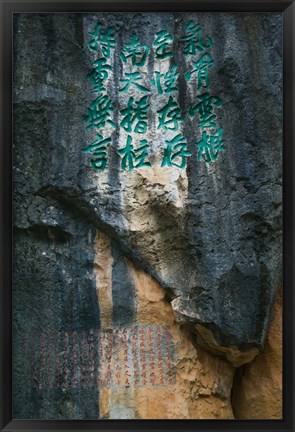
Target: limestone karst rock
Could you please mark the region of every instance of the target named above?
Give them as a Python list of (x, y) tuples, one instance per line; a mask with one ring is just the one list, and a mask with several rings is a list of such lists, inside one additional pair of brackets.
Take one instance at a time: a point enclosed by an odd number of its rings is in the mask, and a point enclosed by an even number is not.
[[(282, 62), (280, 14), (139, 13), (125, 14), (16, 14), (14, 21), (14, 261), (15, 413), (18, 418), (158, 418), (234, 418), (230, 402), (235, 368), (252, 361), (264, 346), (281, 277), (282, 259), (282, 190)], [(201, 138), (197, 120), (190, 112), (198, 97), (197, 81), (185, 77), (194, 64), (189, 56), (184, 56), (181, 43), (187, 23), (192, 20), (201, 25), (205, 44), (211, 39), (210, 52), (214, 65), (210, 70), (210, 93), (223, 102), (217, 111), (225, 148), (211, 164), (196, 158), (197, 143)], [(150, 91), (145, 139), (149, 142), (151, 166), (124, 171), (118, 150), (123, 148), (128, 134), (122, 126), (122, 112), (131, 96), (138, 102), (146, 93), (135, 84), (128, 93), (124, 92), (124, 73), (132, 70), (121, 61), (120, 54), (134, 33), (149, 52), (140, 83)], [(106, 35), (108, 27), (114, 29), (116, 43), (109, 59), (107, 90), (113, 105), (112, 120), (104, 126), (112, 141), (108, 149), (108, 165), (101, 173), (90, 166), (91, 155), (82, 151), (96, 139), (97, 130), (87, 128), (86, 113), (95, 98), (89, 78), (96, 57), (87, 45), (98, 21)], [(137, 386), (126, 383), (116, 392), (108, 380), (103, 390), (98, 386), (99, 344), (105, 343), (106, 356), (116, 369), (116, 356), (124, 356), (124, 345), (141, 335), (167, 341), (165, 365), (161, 363), (147, 391), (141, 380)], [(181, 114), (179, 129), (191, 155), (185, 167), (161, 166), (164, 144), (177, 134), (169, 129), (162, 133), (157, 124), (157, 113), (169, 99), (169, 94), (157, 94), (155, 85), (151, 85), (155, 70), (166, 72), (175, 63), (178, 67), (177, 91), (173, 94)], [(155, 34), (163, 30), (173, 37), (172, 55), (163, 61), (156, 57)], [(167, 396), (161, 400), (152, 382), (164, 385)], [(106, 344), (116, 344), (117, 328), (123, 351), (114, 351)], [(147, 364), (140, 358), (137, 364), (129, 351), (135, 373)], [(158, 412), (152, 413), (147, 402), (149, 398), (159, 404)], [(145, 348), (165, 357), (154, 345)]]

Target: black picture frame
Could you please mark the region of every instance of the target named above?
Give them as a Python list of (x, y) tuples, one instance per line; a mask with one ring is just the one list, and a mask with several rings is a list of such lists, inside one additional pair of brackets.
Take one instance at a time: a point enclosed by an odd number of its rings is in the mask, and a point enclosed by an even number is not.
[[(9, 432), (16, 431), (80, 431), (93, 430), (106, 431), (141, 430), (166, 431), (203, 430), (210, 431), (290, 431), (295, 431), (294, 412), (294, 393), (295, 389), (294, 376), (294, 270), (293, 266), (294, 246), (294, 130), (294, 104), (295, 88), (294, 84), (295, 60), (294, 52), (295, 8), (294, 1), (279, 0), (245, 1), (235, 0), (219, 1), (163, 1), (149, 0), (148, 2), (136, 0), (128, 1), (63, 1), (53, 0), (49, 2), (41, 0), (35, 1), (16, 1), (0, 0), (1, 8), (1, 169), (1, 296), (1, 354), (0, 413), (1, 431)], [(281, 12), (283, 16), (283, 101), (284, 116), (283, 121), (283, 207), (284, 211), (283, 220), (284, 229), (283, 236), (284, 251), (283, 260), (284, 290), (283, 303), (283, 420), (85, 420), (66, 420), (60, 421), (48, 420), (12, 420), (12, 325), (12, 214), (12, 39), (12, 13), (29, 12), (80, 12), (126, 12), (130, 11), (147, 12), (181, 11), (218, 12)]]

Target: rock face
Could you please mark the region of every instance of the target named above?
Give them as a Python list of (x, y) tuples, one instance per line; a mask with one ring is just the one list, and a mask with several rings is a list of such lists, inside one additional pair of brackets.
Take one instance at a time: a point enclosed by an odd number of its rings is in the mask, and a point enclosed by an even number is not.
[[(156, 280), (125, 258), (114, 242), (98, 230), (94, 238), (93, 275), (83, 274), (87, 284), (88, 295), (80, 291), (75, 281), (75, 274), (69, 274), (66, 265), (62, 269), (64, 289), (56, 280), (50, 296), (62, 295), (64, 322), (59, 322), (53, 317), (61, 315), (61, 311), (50, 309), (51, 300), (40, 278), (40, 286), (35, 287), (36, 291), (22, 290), (20, 299), (16, 299), (16, 313), (25, 316), (25, 329), (18, 329), (15, 346), (18, 354), (22, 353), (26, 357), (17, 357), (16, 396), (15, 408), (17, 417), (36, 418), (88, 418), (121, 419), (218, 418), (233, 418), (231, 403), (231, 391), (233, 383), (234, 368), (226, 361), (194, 346), (190, 333), (175, 321), (171, 305), (166, 298), (166, 293)], [(55, 236), (50, 234), (50, 251), (43, 252), (35, 251), (40, 265), (52, 264), (61, 251)], [(41, 305), (38, 329), (27, 326), (29, 319), (26, 314), (33, 314), (34, 305), (38, 300)], [(37, 276), (31, 268), (26, 268), (26, 276), (33, 281)], [(28, 253), (32, 252), (25, 247), (27, 239), (23, 238), (19, 246)], [(68, 322), (76, 317), (76, 322), (73, 331)], [(67, 249), (72, 252), (71, 241), (66, 241)], [(81, 242), (81, 246), (87, 257), (87, 246)], [(23, 268), (21, 261), (16, 260), (16, 266)], [(25, 312), (20, 311), (21, 306), (25, 305)], [(93, 300), (96, 291), (98, 301)], [(17, 323), (21, 321), (16, 314)], [(24, 284), (28, 283), (24, 277)]]
[[(189, 333), (175, 322), (171, 306), (165, 298), (165, 290), (152, 277), (126, 260), (123, 272), (129, 275), (129, 280), (134, 289), (133, 315), (125, 306), (126, 315), (119, 315), (119, 323), (114, 320), (115, 301), (114, 292), (114, 281), (107, 265), (103, 269), (99, 264), (101, 256), (107, 257), (107, 262), (112, 263), (112, 269), (116, 272), (123, 267), (122, 258), (116, 254), (112, 254), (111, 241), (99, 232), (97, 239), (97, 249), (96, 262), (99, 275), (96, 286), (102, 320), (102, 328), (114, 337), (115, 344), (112, 348), (111, 362), (112, 378), (102, 383), (99, 404), (101, 408), (100, 414), (101, 418), (137, 418), (141, 419), (198, 418), (233, 418), (231, 403), (231, 392), (234, 368), (226, 361), (194, 347)], [(127, 373), (118, 368), (126, 368), (124, 361), (124, 348), (131, 346)], [(135, 346), (139, 339), (139, 357)], [(160, 345), (159, 338), (166, 347), (164, 350)], [(129, 343), (124, 343), (124, 330), (126, 339)], [(118, 331), (118, 323), (121, 327)], [(126, 385), (127, 379), (130, 385)]]
[(239, 370), (236, 377), (235, 382), (232, 401), (235, 415), (235, 418), (242, 419), (252, 418), (255, 419), (262, 419), (266, 418), (273, 419), (282, 419), (283, 415), (282, 410), (282, 322), (282, 294), (280, 290), (269, 333), (263, 351), (258, 355), (252, 363), (246, 365)]
[[(17, 418), (234, 418), (230, 402), (234, 368), (252, 361), (264, 345), (281, 276), (282, 66), (280, 14), (170, 14), (16, 14), (14, 24), (14, 343), (14, 411)], [(204, 91), (210, 90), (218, 106), (218, 126), (223, 128), (224, 151), (220, 150), (215, 161), (207, 164), (196, 145), (202, 138), (197, 116), (191, 115), (207, 78)], [(210, 47), (210, 56), (214, 62), (207, 75), (188, 77), (200, 55), (184, 55), (186, 27), (191, 20), (201, 25), (198, 42), (201, 47)], [(89, 127), (97, 111), (93, 105), (93, 80), (98, 87), (103, 81), (113, 108), (102, 130)], [(122, 151), (130, 136), (135, 148), (148, 142), (150, 165), (123, 170)], [(181, 159), (185, 166), (163, 165), (165, 147), (179, 133), (190, 155)], [(149, 49), (145, 64), (132, 69), (132, 56), (124, 62), (120, 55), (135, 33), (140, 44)], [(107, 148), (107, 167), (96, 172), (91, 165), (93, 154), (85, 149), (99, 137), (112, 139)], [(149, 110), (136, 130), (124, 128), (125, 110), (145, 96)], [(172, 94), (160, 92), (157, 72), (165, 76), (177, 65), (179, 74)], [(108, 54), (101, 44), (94, 53), (97, 22), (105, 39), (109, 28), (114, 30), (115, 43)], [(169, 128), (161, 127), (159, 118), (171, 96), (175, 109)], [(104, 53), (106, 58), (102, 75), (93, 75), (93, 62)], [(164, 30), (171, 36), (158, 51), (154, 35)], [(244, 407), (234, 409), (239, 417), (247, 415), (250, 396), (239, 397)], [(140, 70), (140, 77), (124, 92), (125, 78)], [(164, 60), (158, 53), (171, 52)], [(261, 356), (256, 359), (262, 365), (266, 360)]]

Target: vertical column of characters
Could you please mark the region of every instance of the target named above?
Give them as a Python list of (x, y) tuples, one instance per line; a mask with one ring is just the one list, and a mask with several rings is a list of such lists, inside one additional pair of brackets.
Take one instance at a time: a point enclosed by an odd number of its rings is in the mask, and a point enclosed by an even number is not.
[(36, 358), (36, 354), (37, 336), (33, 331), (31, 341), (31, 383), (35, 388), (37, 384)]
[(165, 335), (165, 327), (158, 327), (157, 330), (157, 337), (159, 341), (158, 343), (159, 345), (159, 352), (160, 350), (159, 357), (161, 358), (160, 367), (160, 378), (161, 376), (160, 382), (163, 386), (163, 384), (167, 385), (168, 383), (168, 370), (167, 366), (168, 360), (166, 356), (167, 352), (167, 345)]
[(92, 84), (93, 88), (92, 92), (96, 94), (96, 97), (88, 109), (85, 119), (88, 123), (87, 130), (96, 132), (96, 140), (82, 150), (85, 153), (91, 153), (92, 157), (90, 161), (90, 165), (95, 171), (100, 172), (106, 169), (108, 162), (108, 147), (112, 141), (112, 130), (115, 126), (113, 119), (113, 111), (112, 102), (109, 96), (106, 85), (112, 68), (110, 63), (113, 56), (115, 45), (114, 31), (110, 27), (103, 31), (101, 23), (97, 23), (93, 31), (89, 33), (92, 38), (88, 43), (88, 47), (92, 53), (97, 54), (97, 58), (92, 63), (93, 68), (87, 77)]
[(98, 374), (97, 381), (98, 387), (102, 387), (101, 386), (103, 383), (103, 341), (102, 343), (103, 336), (102, 329), (100, 328), (96, 330), (97, 334), (98, 346)]
[(155, 357), (154, 336), (154, 328), (153, 326), (149, 326), (147, 330), (147, 342), (148, 346), (149, 366), (149, 381), (151, 385), (155, 385), (156, 383), (156, 374), (155, 372), (156, 368)]
[(94, 387), (96, 386), (95, 377), (95, 353), (94, 334), (94, 330), (90, 328), (88, 335), (89, 356), (89, 375), (88, 373), (89, 379), (89, 387)]
[(63, 371), (62, 364), (62, 333), (60, 332), (57, 333), (56, 346), (56, 359), (55, 366), (56, 364), (55, 371), (55, 384), (57, 388), (61, 388), (62, 384), (62, 369)]
[(165, 384), (164, 377), (163, 356), (162, 349), (163, 348), (162, 343), (162, 333), (161, 328), (162, 327), (158, 326), (156, 328), (156, 343), (157, 347), (158, 367), (158, 383), (159, 385), (163, 385)]
[(174, 53), (173, 51), (174, 43), (173, 36), (166, 30), (162, 30), (156, 33), (153, 45), (155, 62), (154, 78), (150, 81), (157, 93), (157, 100), (160, 101), (160, 108), (156, 111), (158, 124), (157, 131), (163, 134), (165, 139), (165, 144), (161, 167), (170, 167), (174, 166), (182, 169), (186, 167), (187, 159), (192, 153), (187, 149), (187, 144), (186, 140), (182, 134), (180, 129), (183, 122), (183, 118), (180, 107), (178, 103), (177, 96), (178, 91), (177, 82), (179, 76), (178, 65), (173, 62)]
[(137, 386), (140, 382), (139, 369), (138, 350), (139, 352), (138, 341), (139, 337), (138, 333), (139, 329), (137, 325), (134, 325), (131, 331), (131, 350), (133, 369), (133, 382), (134, 386)]
[(39, 387), (38, 385), (39, 390), (45, 390), (46, 388), (46, 353), (47, 355), (46, 348), (46, 333), (42, 332), (39, 337), (40, 344), (39, 347), (39, 366), (40, 370), (39, 379)]
[(69, 354), (70, 340), (70, 336), (69, 334), (66, 330), (63, 335), (63, 381), (62, 388), (66, 390), (69, 386), (70, 382), (70, 369)]
[(74, 375), (73, 355), (74, 344), (73, 339), (73, 331), (72, 331), (68, 333), (68, 344), (67, 349), (68, 369), (68, 387), (71, 388), (72, 388), (73, 377)]
[(202, 139), (196, 143), (198, 150), (197, 160), (203, 160), (208, 163), (210, 163), (216, 160), (220, 151), (224, 151), (222, 136), (223, 128), (217, 128), (215, 109), (221, 107), (222, 103), (221, 99), (216, 96), (212, 96), (208, 91), (210, 87), (209, 72), (209, 68), (215, 67), (215, 63), (209, 51), (213, 46), (213, 41), (208, 35), (204, 38), (203, 34), (203, 30), (199, 24), (190, 21), (186, 26), (185, 31), (185, 36), (180, 39), (184, 44), (184, 55), (189, 56), (192, 67), (185, 75), (185, 79), (188, 81), (192, 79), (196, 81), (197, 89), (200, 93), (197, 95), (198, 100), (197, 104), (189, 109), (189, 114), (192, 118), (198, 113), (199, 127)]
[(42, 378), (43, 373), (42, 372), (42, 368), (44, 360), (42, 354), (41, 339), (42, 341), (41, 334), (39, 334), (36, 340), (36, 366), (36, 375), (35, 373), (36, 379), (36, 387), (38, 390), (42, 390)]
[(139, 333), (139, 350), (140, 356), (141, 376), (141, 385), (145, 385), (144, 386), (148, 384), (147, 377), (147, 362), (146, 343), (146, 339), (145, 330), (143, 326), (140, 326)]
[(55, 343), (55, 339), (54, 334), (50, 332), (47, 336), (47, 348), (48, 356), (47, 377), (47, 388), (52, 388), (54, 384), (53, 381), (54, 381), (55, 361), (55, 348), (56, 350)]
[(100, 379), (100, 354), (99, 349), (100, 351), (99, 335), (98, 330), (100, 329), (95, 329), (93, 330), (94, 344), (94, 387), (97, 388), (98, 388)]
[(87, 388), (88, 381), (87, 376), (87, 367), (89, 360), (89, 356), (87, 339), (87, 335), (85, 330), (82, 330), (80, 344), (80, 349), (81, 355), (80, 359), (81, 365), (81, 387), (85, 389), (86, 388)]
[(99, 350), (100, 360), (100, 369), (101, 383), (103, 386), (107, 385), (108, 373), (109, 352), (108, 351), (108, 343), (107, 339), (108, 335), (107, 331), (104, 330), (106, 329), (101, 328), (101, 349)]
[(124, 373), (124, 377), (123, 384), (126, 386), (130, 386), (130, 381), (131, 377), (129, 359), (129, 339), (130, 335), (127, 329), (123, 327), (122, 331), (123, 341), (123, 355)]
[(73, 340), (73, 331), (72, 331), (68, 333), (68, 344), (67, 349), (68, 369), (68, 387), (71, 388), (72, 388), (73, 377), (74, 375), (73, 356), (74, 343)]
[(121, 385), (122, 377), (122, 365), (120, 355), (122, 348), (121, 343), (120, 332), (118, 328), (116, 328), (114, 332), (114, 338), (113, 359), (114, 379), (114, 381), (113, 379), (115, 385), (119, 386)]
[(166, 377), (167, 384), (171, 385), (175, 384), (175, 375), (173, 362), (174, 362), (173, 341), (171, 333), (169, 329), (169, 327), (164, 327), (163, 332), (163, 338), (164, 342), (163, 346), (165, 347), (164, 357), (166, 358)]
[(74, 331), (72, 335), (72, 340), (73, 352), (72, 356), (73, 372), (72, 376), (71, 387), (75, 389), (79, 387), (79, 374), (80, 376), (79, 369), (79, 344), (78, 335), (77, 331)]
[(111, 385), (113, 373), (111, 365), (112, 361), (113, 341), (113, 334), (112, 330), (107, 329), (109, 330), (106, 333), (106, 375), (105, 380), (107, 385)]
[(149, 142), (142, 136), (146, 134), (148, 126), (148, 111), (150, 110), (149, 99), (150, 89), (146, 87), (147, 79), (147, 73), (144, 69), (149, 50), (149, 47), (141, 43), (137, 35), (133, 33), (129, 42), (126, 42), (120, 55), (123, 67), (123, 78), (120, 80), (121, 86), (119, 90), (122, 107), (125, 102), (126, 97), (125, 92), (128, 96), (128, 103), (120, 110), (121, 120), (120, 124), (123, 136), (126, 140), (126, 146), (118, 150), (118, 153), (121, 157), (121, 169), (131, 171), (135, 168), (146, 167), (150, 167), (151, 163), (149, 160)]

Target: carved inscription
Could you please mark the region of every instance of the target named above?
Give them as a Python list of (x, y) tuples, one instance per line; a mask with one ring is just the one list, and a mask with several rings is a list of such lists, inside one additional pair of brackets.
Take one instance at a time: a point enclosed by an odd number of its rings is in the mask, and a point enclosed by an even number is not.
[[(32, 357), (30, 375), (32, 384), (40, 390), (55, 387), (62, 389), (107, 386), (154, 386), (173, 385), (175, 381), (175, 375), (173, 366), (174, 360), (174, 352), (172, 336), (168, 327), (135, 325), (127, 328), (78, 330), (73, 332), (45, 333), (31, 335), (30, 346), (24, 345), (24, 352), (32, 351)], [(23, 377), (25, 383), (27, 371), (23, 370)]]

